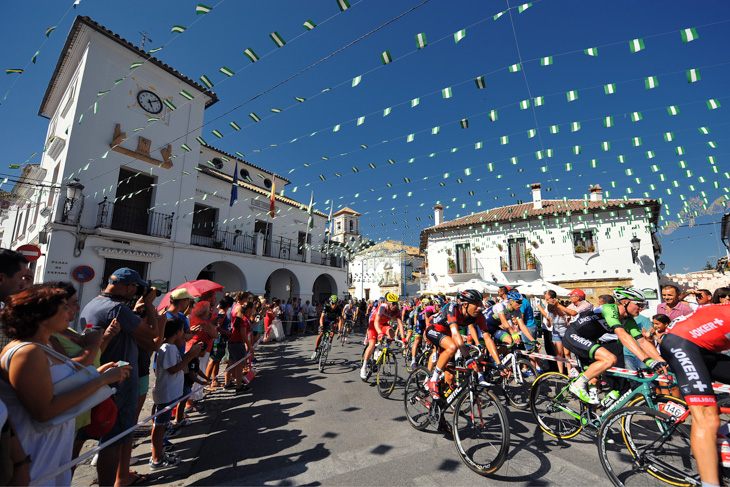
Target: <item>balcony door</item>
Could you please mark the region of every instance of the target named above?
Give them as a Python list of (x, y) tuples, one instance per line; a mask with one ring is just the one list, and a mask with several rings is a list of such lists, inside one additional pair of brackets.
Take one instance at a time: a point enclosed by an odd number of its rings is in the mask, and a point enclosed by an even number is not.
[(523, 270), (527, 269), (527, 265), (525, 253), (526, 249), (526, 238), (508, 239), (509, 260), (510, 266), (509, 270), (513, 271), (516, 270)]
[(195, 204), (193, 218), (191, 234), (191, 243), (195, 245), (200, 245), (209, 247), (213, 247), (215, 243), (215, 238), (214, 231), (218, 220), (217, 215), (218, 211), (216, 208)]
[(120, 168), (116, 194), (112, 217), (112, 229), (139, 234), (148, 234), (149, 213), (152, 197), (152, 186), (154, 178), (124, 168)]
[(472, 273), (470, 243), (464, 243), (462, 244), (456, 244), (456, 273)]
[(272, 231), (273, 227), (272, 223), (265, 221), (259, 220), (255, 220), (254, 229), (254, 233), (260, 233), (264, 235), (264, 255), (269, 256), (271, 255), (271, 249)]

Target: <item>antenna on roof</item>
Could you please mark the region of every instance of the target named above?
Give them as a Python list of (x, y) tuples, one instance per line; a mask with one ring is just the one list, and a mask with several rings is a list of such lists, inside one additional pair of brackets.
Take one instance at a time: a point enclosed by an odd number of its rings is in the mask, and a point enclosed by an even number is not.
[(152, 39), (147, 36), (147, 31), (145, 30), (141, 31), (139, 31), (139, 33), (142, 37), (142, 39), (141, 48), (144, 49), (147, 40), (151, 41), (149, 42), (154, 42)]

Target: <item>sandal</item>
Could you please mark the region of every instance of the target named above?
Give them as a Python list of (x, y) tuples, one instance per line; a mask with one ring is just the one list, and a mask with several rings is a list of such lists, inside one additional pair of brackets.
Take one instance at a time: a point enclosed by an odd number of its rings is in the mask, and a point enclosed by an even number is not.
[(151, 476), (145, 475), (140, 474), (134, 470), (130, 470), (130, 474), (134, 477), (134, 480), (127, 486), (134, 486), (141, 485), (149, 481)]

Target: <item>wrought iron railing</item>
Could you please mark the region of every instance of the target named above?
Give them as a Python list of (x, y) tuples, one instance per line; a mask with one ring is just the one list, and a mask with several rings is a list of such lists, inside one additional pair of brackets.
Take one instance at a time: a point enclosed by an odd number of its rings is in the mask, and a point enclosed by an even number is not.
[(333, 267), (342, 268), (344, 265), (344, 259), (340, 258), (333, 252), (329, 252), (311, 249), (311, 263), (319, 265), (323, 265)]
[(480, 260), (476, 258), (472, 258), (467, 262), (461, 262), (457, 263), (455, 274), (466, 273), (475, 273), (484, 276), (484, 269), (482, 265)]
[(99, 206), (96, 227), (158, 237), (167, 238), (171, 237), (174, 213), (170, 215), (157, 212), (151, 210), (110, 202), (106, 196)]
[(298, 244), (295, 240), (281, 236), (277, 237), (272, 237), (271, 244), (265, 250), (264, 255), (285, 260), (290, 260), (305, 261), (305, 253), (298, 253)]
[(214, 230), (207, 235), (193, 233), (191, 236), (191, 244), (201, 246), (249, 254), (255, 254), (255, 241), (254, 236), (242, 233), (241, 231), (236, 231), (232, 232), (223, 230)]

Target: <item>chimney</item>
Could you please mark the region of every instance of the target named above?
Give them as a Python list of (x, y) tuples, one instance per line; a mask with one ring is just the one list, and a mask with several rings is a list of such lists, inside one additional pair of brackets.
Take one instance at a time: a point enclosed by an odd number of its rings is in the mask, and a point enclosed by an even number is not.
[(589, 188), (590, 194), (590, 201), (602, 201), (603, 198), (602, 193), (602, 188), (598, 185), (596, 185)]
[(435, 210), (434, 215), (435, 225), (440, 225), (444, 220), (443, 215), (443, 211), (444, 207), (442, 205), (438, 204), (432, 208)]
[(541, 187), (541, 183), (536, 183), (531, 185), (532, 190), (533, 202), (533, 209), (542, 209)]

